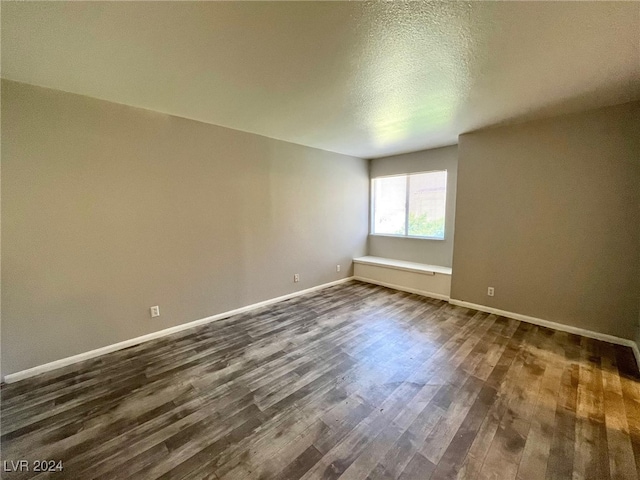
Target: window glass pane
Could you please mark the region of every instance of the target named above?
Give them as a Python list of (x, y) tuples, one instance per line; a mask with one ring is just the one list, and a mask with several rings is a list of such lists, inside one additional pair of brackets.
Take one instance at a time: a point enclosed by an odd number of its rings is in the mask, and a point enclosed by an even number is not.
[(374, 180), (374, 233), (383, 234), (388, 234), (405, 235), (406, 190), (407, 176), (394, 176), (378, 178)]
[(412, 236), (421, 236), (439, 238), (444, 238), (447, 171), (437, 171), (420, 174), (410, 175), (409, 200), (409, 209), (408, 234)]

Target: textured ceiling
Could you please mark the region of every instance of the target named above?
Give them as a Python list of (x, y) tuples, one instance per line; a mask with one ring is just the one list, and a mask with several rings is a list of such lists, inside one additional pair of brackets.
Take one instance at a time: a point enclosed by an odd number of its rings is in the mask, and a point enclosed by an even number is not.
[(376, 157), (456, 143), (458, 134), (494, 124), (558, 114), (640, 99), (640, 3), (582, 2), (432, 2), (108, 2), (2, 2), (2, 77), (172, 114), (315, 147), (362, 157)]

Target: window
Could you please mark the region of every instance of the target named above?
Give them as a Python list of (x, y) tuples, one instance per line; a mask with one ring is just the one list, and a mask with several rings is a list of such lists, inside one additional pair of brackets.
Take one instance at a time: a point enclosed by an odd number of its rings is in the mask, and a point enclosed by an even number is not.
[(402, 236), (439, 239), (444, 239), (446, 199), (447, 170), (421, 173), (380, 177), (373, 179), (372, 184), (372, 234)]

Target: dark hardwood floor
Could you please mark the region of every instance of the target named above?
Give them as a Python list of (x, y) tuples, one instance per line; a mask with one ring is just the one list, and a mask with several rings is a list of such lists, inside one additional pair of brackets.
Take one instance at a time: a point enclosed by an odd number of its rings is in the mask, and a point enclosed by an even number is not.
[(63, 472), (51, 473), (23, 472), (3, 472), (3, 478), (142, 479), (453, 479), (637, 479), (640, 466), (640, 382), (630, 349), (463, 308), (439, 301), (354, 281), (166, 337), (14, 384), (2, 385), (2, 458), (5, 470), (18, 460), (62, 460)]

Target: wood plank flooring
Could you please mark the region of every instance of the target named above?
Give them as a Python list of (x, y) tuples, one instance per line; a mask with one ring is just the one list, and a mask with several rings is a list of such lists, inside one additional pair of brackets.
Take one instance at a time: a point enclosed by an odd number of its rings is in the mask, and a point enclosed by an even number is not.
[(1, 453), (4, 470), (20, 459), (62, 461), (64, 471), (52, 473), (28, 471), (5, 471), (1, 478), (140, 479), (420, 479), (640, 479), (640, 384), (631, 349), (524, 323), (385, 288), (354, 281), (183, 332), (13, 384), (2, 386)]

